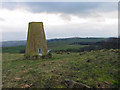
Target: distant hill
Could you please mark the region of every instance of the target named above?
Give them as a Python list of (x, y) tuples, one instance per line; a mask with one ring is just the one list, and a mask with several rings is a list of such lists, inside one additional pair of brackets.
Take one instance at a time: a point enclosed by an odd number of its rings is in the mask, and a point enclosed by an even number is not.
[(26, 40), (22, 41), (8, 41), (2, 42), (2, 47), (6, 47), (17, 46), (25, 46), (26, 44)]
[[(102, 40), (106, 40), (108, 38), (83, 38), (75, 37), (73, 38), (65, 38), (57, 39), (53, 39), (47, 40), (47, 43), (51, 44), (51, 42), (54, 47), (54, 45), (55, 44), (59, 44), (63, 43), (61, 44), (70, 44), (74, 42), (97, 42)], [(2, 47), (7, 47), (20, 46), (25, 46), (26, 44), (26, 40), (22, 40), (24, 41), (6, 41), (2, 42)], [(53, 44), (53, 43), (54, 43), (54, 44)]]

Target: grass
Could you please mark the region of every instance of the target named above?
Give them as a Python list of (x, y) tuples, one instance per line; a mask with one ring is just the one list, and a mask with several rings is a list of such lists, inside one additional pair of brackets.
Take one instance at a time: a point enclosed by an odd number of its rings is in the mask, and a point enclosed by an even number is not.
[(73, 49), (77, 49), (88, 46), (89, 45), (61, 45), (57, 46), (49, 46), (47, 47), (53, 51), (62, 50)]
[[(62, 50), (73, 49), (77, 49), (88, 46), (89, 45), (69, 45), (65, 44), (59, 45), (49, 45), (48, 43), (48, 49), (51, 49), (53, 52), (58, 50)], [(2, 50), (3, 53), (20, 53), (20, 51), (25, 49), (25, 46), (16, 46), (12, 47), (3, 47)]]
[(26, 87), (35, 88), (66, 88), (65, 80), (67, 79), (70, 80), (80, 83), (82, 83), (91, 87), (106, 87), (115, 88), (119, 87), (120, 83), (118, 81), (119, 76), (118, 75), (118, 65), (119, 63), (118, 58), (118, 54), (119, 50), (115, 49), (117, 50), (109, 49), (111, 50), (101, 50), (88, 52), (72, 53), (69, 54), (65, 53), (60, 54), (52, 53), (53, 57), (51, 59), (43, 60), (25, 60), (24, 58), (24, 54), (7, 53), (3, 53), (2, 57), (3, 61), (2, 65), (3, 71), (3, 88), (28, 88)]
[(20, 49), (21, 50), (25, 49), (25, 46), (15, 46), (13, 47), (3, 47), (2, 49), (2, 53), (20, 53)]
[[(103, 40), (107, 40), (107, 38), (70, 38), (66, 39), (56, 39), (58, 40), (53, 39), (53, 41), (48, 42), (47, 45), (48, 45), (48, 49), (52, 49), (53, 52), (59, 50), (75, 49), (80, 49), (78, 48), (89, 46), (87, 45), (70, 45), (71, 43), (78, 42), (97, 42)], [(25, 45), (25, 41), (13, 41), (9, 42), (3, 42), (3, 46), (7, 46), (8, 44), (8, 47), (3, 47), (2, 50), (3, 53), (19, 53), (21, 49), (22, 50), (25, 49), (25, 46), (21, 46), (22, 44)], [(16, 45), (21, 45), (19, 46), (14, 46)]]

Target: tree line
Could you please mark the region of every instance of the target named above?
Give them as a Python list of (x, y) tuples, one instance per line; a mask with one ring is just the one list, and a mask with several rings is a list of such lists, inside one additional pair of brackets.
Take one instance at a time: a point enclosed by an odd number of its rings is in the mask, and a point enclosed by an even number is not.
[[(120, 38), (109, 38), (106, 40), (95, 42), (74, 42), (68, 45), (88, 45), (88, 46), (77, 49), (71, 49), (61, 50), (51, 51), (54, 52), (79, 52), (88, 51), (95, 50), (108, 49), (120, 49)], [(21, 53), (25, 53), (25, 50), (24, 49), (19, 52)]]
[(88, 51), (95, 50), (108, 49), (120, 49), (120, 38), (109, 38), (109, 39), (105, 41), (93, 42), (74, 42), (69, 45), (76, 45), (74, 44), (81, 45), (88, 45), (88, 46), (81, 48), (77, 49), (73, 49), (61, 50), (55, 51), (57, 52), (61, 51), (59, 52), (79, 52)]

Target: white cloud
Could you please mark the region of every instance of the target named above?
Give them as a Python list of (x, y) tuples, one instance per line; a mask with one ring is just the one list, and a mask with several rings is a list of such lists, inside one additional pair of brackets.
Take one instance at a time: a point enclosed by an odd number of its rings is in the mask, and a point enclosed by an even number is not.
[[(96, 12), (92, 14), (96, 14), (99, 15), (95, 17), (91, 16), (87, 16), (85, 17), (81, 16), (77, 16), (73, 14), (55, 13), (48, 13), (44, 12), (40, 13), (35, 13), (29, 12), (29, 10), (23, 8), (19, 9), (10, 10), (6, 9), (2, 8), (4, 9), (0, 9), (1, 14), (0, 15), (1, 20), (0, 23), (0, 27), (3, 33), (4, 32), (25, 32), (27, 36), (28, 23), (33, 21), (37, 22), (41, 22), (41, 20), (44, 24), (47, 38), (67, 37), (72, 36), (81, 36), (79, 37), (86, 36), (107, 36), (105, 37), (113, 36), (117, 36), (118, 28), (118, 15), (117, 11), (107, 12), (108, 13), (102, 12)], [(26, 40), (26, 35), (25, 38)], [(12, 38), (11, 39), (12, 41)]]
[(53, 14), (43, 13), (45, 12), (41, 13), (38, 13), (34, 14), (25, 10), (17, 9), (12, 11), (10, 10), (4, 9), (0, 9), (1, 15), (0, 13), (0, 17), (4, 19), (4, 21), (0, 22), (1, 26), (1, 27), (3, 30), (3, 32), (12, 31), (10, 32), (15, 31), (24, 31), (26, 30), (28, 26), (27, 26), (29, 22), (35, 21), (36, 22), (42, 22), (40, 21), (44, 22), (44, 25), (48, 25), (49, 27), (49, 25), (53, 26), (58, 25), (62, 25), (66, 22), (59, 17), (60, 16), (59, 12), (58, 14)]

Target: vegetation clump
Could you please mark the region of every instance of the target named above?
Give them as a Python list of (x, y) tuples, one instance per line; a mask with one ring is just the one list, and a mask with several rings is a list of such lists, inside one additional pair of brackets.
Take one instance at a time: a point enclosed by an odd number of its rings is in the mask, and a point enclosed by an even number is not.
[(25, 55), (24, 53), (24, 59), (30, 59), (30, 56), (29, 55)]
[(52, 54), (50, 53), (46, 54), (48, 55), (42, 55), (41, 58), (43, 59), (47, 59), (52, 58)]
[(41, 55), (43, 56), (37, 55), (35, 55), (31, 57), (28, 55), (24, 55), (25, 59), (29, 59), (27, 60), (31, 59), (36, 60), (46, 59), (48, 59), (52, 58), (52, 54), (50, 52), (46, 55)]

